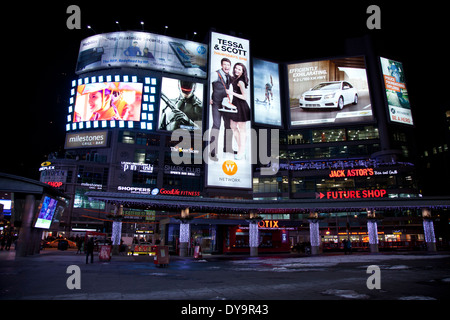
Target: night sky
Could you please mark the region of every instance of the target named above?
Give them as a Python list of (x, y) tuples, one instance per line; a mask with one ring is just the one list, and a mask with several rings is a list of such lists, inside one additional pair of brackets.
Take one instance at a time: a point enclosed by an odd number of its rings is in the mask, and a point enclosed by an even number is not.
[[(76, 79), (75, 70), (80, 41), (93, 34), (120, 31), (115, 21), (119, 21), (121, 30), (143, 30), (140, 22), (144, 21), (144, 31), (202, 42), (206, 41), (209, 28), (215, 28), (217, 32), (226, 33), (235, 32), (236, 36), (251, 39), (251, 56), (279, 62), (299, 61), (317, 58), (327, 58), (343, 54), (345, 39), (367, 35), (372, 37), (378, 55), (403, 62), (414, 120), (418, 129), (420, 142), (426, 141), (433, 132), (428, 128), (434, 125), (440, 106), (448, 105), (448, 91), (446, 77), (450, 72), (446, 62), (448, 55), (448, 16), (444, 1), (438, 6), (408, 1), (371, 2), (367, 1), (307, 1), (288, 1), (255, 2), (231, 1), (222, 2), (206, 1), (157, 1), (164, 4), (154, 5), (155, 1), (134, 1), (70, 2), (66, 1), (38, 2), (32, 4), (14, 3), (4, 11), (3, 34), (6, 38), (2, 44), (4, 70), (1, 126), (2, 134), (1, 171), (39, 180), (38, 168), (50, 152), (63, 150), (64, 145), (67, 103), (71, 79)], [(370, 15), (365, 12), (370, 4), (377, 4), (381, 9), (381, 30), (369, 30), (365, 24)], [(81, 10), (81, 30), (69, 30), (65, 25), (70, 15), (65, 12), (70, 4), (77, 4)], [(93, 30), (86, 29), (86, 25), (91, 25)]]

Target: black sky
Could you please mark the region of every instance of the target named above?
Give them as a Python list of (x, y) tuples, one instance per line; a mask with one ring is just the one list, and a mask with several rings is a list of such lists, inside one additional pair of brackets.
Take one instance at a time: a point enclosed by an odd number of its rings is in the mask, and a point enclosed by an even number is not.
[[(6, 13), (3, 23), (4, 37), (2, 62), (5, 66), (3, 101), (1, 121), (2, 138), (1, 171), (38, 179), (38, 167), (48, 153), (63, 148), (65, 135), (66, 111), (70, 81), (77, 77), (74, 73), (80, 41), (96, 33), (114, 32), (119, 30), (115, 21), (119, 21), (122, 30), (143, 30), (140, 22), (144, 21), (145, 31), (202, 42), (206, 39), (209, 29), (214, 28), (219, 32), (228, 33), (232, 30), (238, 36), (250, 39), (252, 56), (280, 62), (297, 61), (343, 54), (345, 39), (369, 34), (379, 55), (403, 62), (416, 125), (421, 132), (420, 139), (427, 139), (427, 128), (432, 125), (440, 106), (448, 104), (446, 79), (450, 69), (447, 64), (448, 48), (448, 22), (445, 3), (398, 1), (381, 2), (357, 1), (289, 1), (258, 2), (228, 1), (159, 1), (157, 5), (152, 1), (78, 1), (72, 2), (64, 1), (28, 4), (13, 3)], [(369, 16), (365, 11), (370, 4), (377, 4), (381, 9), (381, 30), (368, 30), (365, 23)], [(81, 10), (81, 30), (69, 30), (66, 26), (67, 15), (66, 10), (70, 4), (77, 4)], [(93, 30), (86, 29), (86, 25), (91, 25)], [(193, 38), (194, 30), (198, 34)]]

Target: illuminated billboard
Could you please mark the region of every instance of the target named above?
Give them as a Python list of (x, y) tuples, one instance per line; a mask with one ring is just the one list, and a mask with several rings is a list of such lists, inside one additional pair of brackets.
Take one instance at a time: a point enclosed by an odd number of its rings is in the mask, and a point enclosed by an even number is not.
[(102, 82), (100, 83), (93, 83), (78, 85), (76, 99), (74, 116), (73, 117), (73, 122), (101, 120), (113, 120), (140, 121), (140, 117), (143, 83), (109, 82)]
[(391, 121), (409, 125), (413, 125), (413, 122), (408, 92), (406, 88), (405, 78), (402, 63), (393, 60), (380, 57), (381, 64), (386, 96), (390, 119)]
[(251, 85), (250, 81), (251, 77), (249, 44), (249, 40), (212, 32), (210, 46), (210, 69), (208, 101), (208, 110), (207, 114), (209, 138), (207, 164), (207, 185), (217, 187), (241, 188), (252, 189), (251, 138)]
[(282, 126), (280, 92), (279, 65), (275, 63), (258, 59), (253, 59), (254, 103), (254, 122), (257, 123), (278, 126)]
[(200, 83), (163, 77), (162, 79), (160, 105), (158, 129), (163, 130), (172, 131), (178, 129), (186, 129), (190, 131), (197, 130), (202, 130), (201, 126), (201, 122), (203, 119), (203, 113), (204, 85)]
[(334, 123), (338, 124), (369, 121), (373, 121), (373, 116), (364, 57), (350, 57), (344, 58), (292, 64), (288, 65), (289, 98), (291, 126), (295, 127)]
[(106, 73), (99, 73), (99, 75), (81, 78), (72, 82), (72, 87), (69, 100), (66, 131), (76, 131), (82, 129), (121, 128), (152, 130), (156, 128), (154, 124), (157, 115), (153, 114), (157, 110), (156, 101), (156, 97), (159, 90), (158, 86), (159, 82), (158, 78), (149, 76), (141, 78), (135, 75), (110, 75)]
[(47, 196), (44, 196), (38, 209), (38, 217), (35, 223), (34, 227), (37, 228), (49, 229), (54, 215), (56, 210), (58, 201)]
[(201, 43), (174, 38), (166, 36), (143, 32), (131, 31), (124, 31), (95, 35), (81, 41), (76, 70), (77, 74), (97, 69), (121, 67), (134, 67), (158, 70), (167, 72), (206, 78), (207, 58), (207, 46)]

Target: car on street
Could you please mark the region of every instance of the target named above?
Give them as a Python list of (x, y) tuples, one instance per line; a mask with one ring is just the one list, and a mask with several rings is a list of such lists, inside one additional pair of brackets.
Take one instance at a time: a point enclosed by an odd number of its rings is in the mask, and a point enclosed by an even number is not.
[(46, 244), (46, 247), (55, 248), (61, 248), (61, 244), (63, 244), (64, 247), (67, 244), (68, 249), (69, 248), (77, 248), (76, 243), (67, 239), (56, 239)]
[(319, 108), (335, 108), (342, 110), (345, 105), (350, 104), (358, 104), (358, 94), (356, 89), (348, 81), (331, 81), (329, 82), (324, 82), (317, 85), (302, 94), (299, 100), (300, 107), (304, 109)]

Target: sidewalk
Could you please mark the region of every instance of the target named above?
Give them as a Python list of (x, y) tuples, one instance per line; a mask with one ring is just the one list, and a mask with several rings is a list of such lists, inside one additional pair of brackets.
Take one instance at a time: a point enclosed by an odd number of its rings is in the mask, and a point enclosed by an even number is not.
[[(239, 255), (206, 255), (197, 260), (192, 257), (171, 256), (169, 266), (161, 269), (153, 264), (153, 257), (137, 256), (113, 256), (110, 262), (100, 262), (96, 253), (93, 264), (85, 264), (86, 255), (76, 254), (76, 250), (60, 251), (53, 249), (46, 249), (39, 254), (15, 259), (15, 252), (0, 251), (0, 299), (54, 300), (79, 299), (98, 299), (203, 300), (217, 299), (248, 300), (275, 299), (293, 300), (304, 299), (337, 299), (333, 295), (323, 294), (340, 290), (352, 290), (358, 293), (354, 297), (368, 297), (376, 299), (392, 299), (412, 293), (437, 299), (450, 294), (450, 253), (428, 254), (424, 252), (410, 253), (406, 254), (384, 253), (373, 255), (366, 253), (357, 253), (350, 255), (337, 253), (312, 256), (302, 256), (297, 254), (265, 255), (254, 257)], [(381, 265), (384, 292), (369, 291), (366, 286), (367, 275), (365, 269), (372, 264)], [(81, 275), (81, 289), (68, 290), (67, 282), (72, 273), (67, 271), (70, 265), (79, 266)]]

